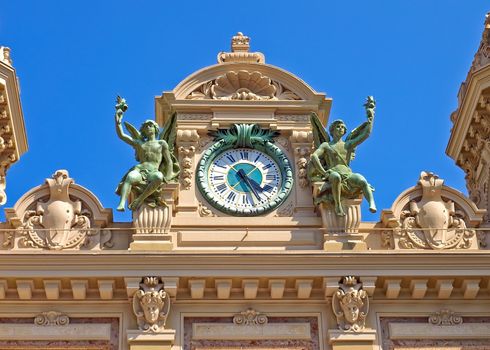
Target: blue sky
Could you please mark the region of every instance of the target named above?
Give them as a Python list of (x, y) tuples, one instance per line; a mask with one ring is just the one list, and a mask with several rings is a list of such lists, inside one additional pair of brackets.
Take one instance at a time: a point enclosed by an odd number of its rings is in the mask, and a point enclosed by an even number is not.
[[(117, 200), (114, 190), (120, 178), (134, 162), (133, 151), (116, 137), (113, 119), (115, 94), (127, 97), (130, 107), (125, 119), (135, 124), (154, 116), (154, 96), (173, 89), (186, 76), (203, 67), (215, 64), (217, 52), (229, 50), (231, 36), (240, 31), (251, 37), (252, 50), (264, 52), (267, 63), (286, 69), (304, 80), (317, 91), (324, 92), (334, 100), (330, 119), (343, 118), (351, 129), (364, 120), (362, 104), (366, 95), (374, 95), (378, 103), (373, 134), (358, 150), (352, 165), (354, 171), (362, 173), (374, 185), (379, 214), (369, 214), (363, 203), (363, 220), (377, 221), (382, 208), (389, 208), (400, 192), (416, 183), (421, 170), (433, 171), (446, 180), (446, 184), (465, 192), (464, 174), (445, 153), (451, 125), (449, 115), (456, 108), (459, 85), (465, 78), (480, 40), (485, 14), (490, 8), (489, 0), (339, 1), (187, 1), (183, 3), (160, 1), (0, 1), (0, 45), (10, 47), (22, 90), (21, 96), (30, 149), (9, 171), (7, 177), (8, 207), (12, 207), (22, 194), (41, 183), (57, 169), (67, 169), (78, 184), (88, 188), (97, 195), (105, 207), (115, 208)], [(115, 213), (115, 221), (129, 221), (131, 215)]]

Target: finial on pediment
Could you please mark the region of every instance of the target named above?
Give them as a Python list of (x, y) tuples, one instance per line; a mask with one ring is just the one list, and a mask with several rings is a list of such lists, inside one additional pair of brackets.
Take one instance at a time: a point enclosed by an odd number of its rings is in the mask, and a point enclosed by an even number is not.
[(259, 52), (249, 52), (250, 46), (250, 38), (241, 32), (237, 32), (237, 34), (232, 37), (231, 42), (231, 52), (220, 52), (218, 55), (218, 63), (240, 62), (243, 63), (265, 63), (265, 58), (263, 54)]
[(250, 38), (247, 36), (243, 35), (243, 33), (238, 31), (236, 35), (232, 37), (231, 44), (231, 48), (232, 52), (248, 52), (250, 47)]
[(7, 47), (0, 46), (0, 60), (9, 65), (12, 66), (11, 51), (11, 49)]

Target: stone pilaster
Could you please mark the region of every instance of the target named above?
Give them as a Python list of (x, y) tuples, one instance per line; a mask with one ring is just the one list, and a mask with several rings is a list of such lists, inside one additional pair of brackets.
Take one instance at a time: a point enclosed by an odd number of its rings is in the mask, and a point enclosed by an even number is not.
[(176, 216), (199, 216), (198, 212), (199, 206), (196, 196), (195, 174), (196, 162), (196, 150), (198, 149), (199, 135), (195, 129), (191, 130), (177, 130), (177, 138), (176, 142), (181, 170), (180, 177), (181, 191), (179, 195), (179, 203), (176, 208)]
[(314, 210), (309, 183), (306, 167), (312, 150), (312, 133), (309, 131), (292, 131), (290, 138), (291, 146), (294, 153), (294, 161), (296, 172), (295, 185), (294, 187), (296, 200), (295, 211), (295, 215), (300, 216), (314, 216)]

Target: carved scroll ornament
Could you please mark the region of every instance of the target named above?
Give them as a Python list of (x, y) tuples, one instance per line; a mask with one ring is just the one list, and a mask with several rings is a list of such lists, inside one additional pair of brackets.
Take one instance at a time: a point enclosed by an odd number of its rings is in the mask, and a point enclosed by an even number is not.
[(64, 326), (68, 325), (70, 321), (68, 316), (59, 312), (55, 311), (47, 311), (49, 312), (44, 312), (38, 315), (34, 318), (34, 324), (40, 326)]
[(255, 310), (250, 308), (240, 313), (235, 315), (233, 318), (233, 323), (237, 325), (247, 325), (245, 326), (254, 325), (264, 325), (268, 323), (268, 319), (266, 315), (260, 313)]
[(443, 309), (429, 316), (428, 321), (429, 323), (433, 325), (444, 326), (452, 326), (459, 325), (463, 323), (463, 318), (450, 310), (446, 309)]

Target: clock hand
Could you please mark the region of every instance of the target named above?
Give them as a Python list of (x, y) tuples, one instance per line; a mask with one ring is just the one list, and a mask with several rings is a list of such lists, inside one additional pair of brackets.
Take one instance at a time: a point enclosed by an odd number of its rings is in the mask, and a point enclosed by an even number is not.
[(261, 187), (259, 183), (258, 183), (254, 180), (250, 178), (248, 178), (248, 175), (247, 177), (251, 183), (256, 189), (260, 190), (260, 192), (263, 192), (264, 190), (265, 189)]
[(243, 169), (240, 169), (237, 173), (239, 177), (243, 180), (244, 180), (245, 184), (250, 188), (252, 192), (259, 201), (260, 201), (260, 199), (259, 195), (256, 190), (256, 189), (244, 172)]

